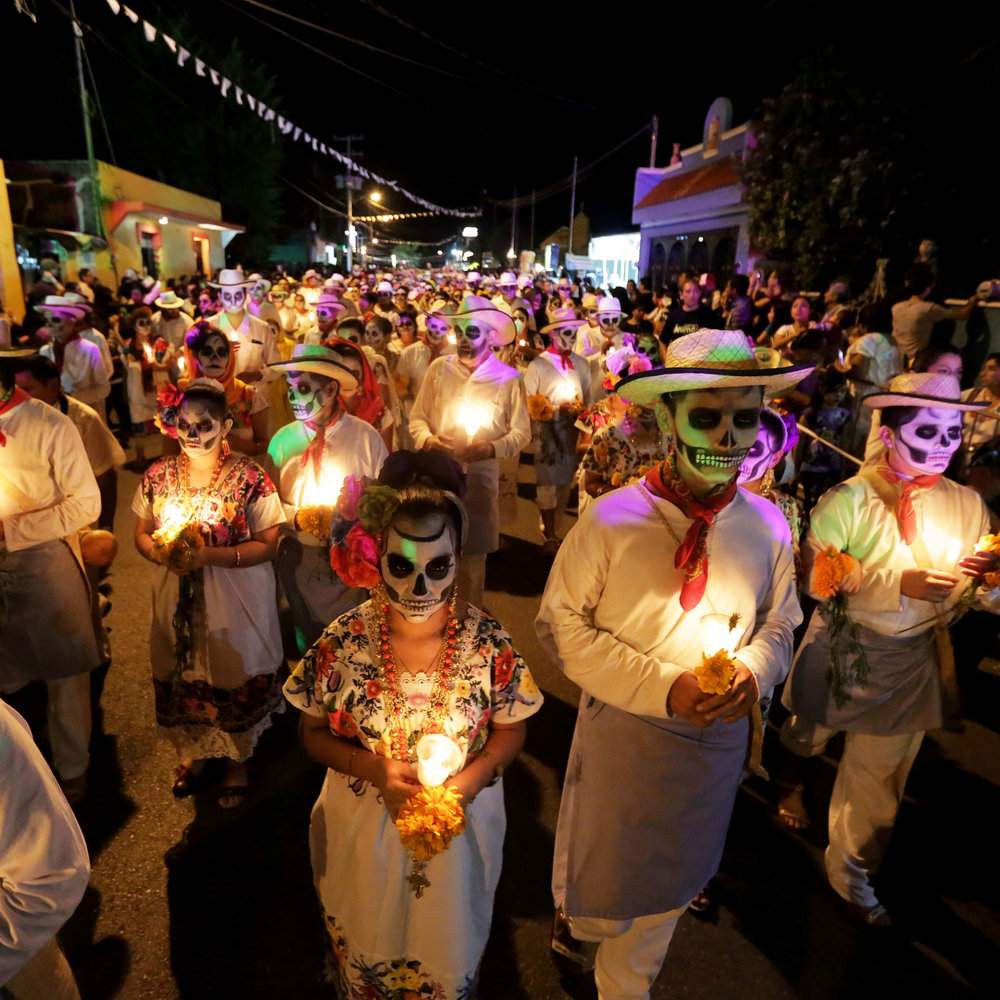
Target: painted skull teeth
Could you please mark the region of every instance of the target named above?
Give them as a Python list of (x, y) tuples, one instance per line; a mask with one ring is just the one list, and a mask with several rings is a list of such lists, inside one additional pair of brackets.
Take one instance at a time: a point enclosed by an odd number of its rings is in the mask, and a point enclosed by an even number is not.
[(695, 456), (695, 465), (722, 468), (736, 468), (740, 466), (748, 453), (748, 449), (744, 449), (728, 454), (719, 453), (698, 449)]

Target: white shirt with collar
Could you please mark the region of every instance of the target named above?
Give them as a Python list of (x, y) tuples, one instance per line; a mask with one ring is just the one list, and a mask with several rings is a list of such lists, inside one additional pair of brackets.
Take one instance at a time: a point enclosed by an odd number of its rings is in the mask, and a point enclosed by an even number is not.
[(248, 310), (244, 309), (242, 318), (238, 326), (234, 328), (229, 318), (229, 314), (223, 311), (211, 317), (209, 323), (240, 344), (236, 359), (236, 374), (246, 371), (261, 372), (262, 381), (273, 381), (280, 376), (280, 371), (265, 367), (281, 360), (273, 329), (264, 321), (252, 315)]

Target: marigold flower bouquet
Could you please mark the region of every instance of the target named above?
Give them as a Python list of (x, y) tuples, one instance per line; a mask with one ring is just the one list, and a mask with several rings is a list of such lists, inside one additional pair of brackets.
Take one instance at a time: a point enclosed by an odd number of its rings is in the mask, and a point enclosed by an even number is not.
[(542, 394), (532, 394), (527, 400), (530, 419), (543, 422), (552, 421), (554, 414), (554, 409), (547, 397)]
[(403, 847), (419, 861), (425, 862), (448, 849), (452, 840), (464, 831), (466, 822), (459, 789), (450, 785), (439, 785), (422, 788), (401, 807), (395, 821)]
[(703, 651), (701, 664), (693, 670), (701, 692), (715, 695), (726, 694), (729, 690), (735, 675), (735, 662), (730, 652), (735, 644), (733, 633), (739, 625), (740, 619), (739, 612), (728, 616), (719, 614), (710, 614), (702, 617), (701, 621), (702, 643), (707, 650), (717, 646), (716, 651), (710, 653)]
[(181, 571), (189, 571), (192, 567), (195, 552), (205, 544), (196, 524), (187, 523), (176, 529), (164, 527), (152, 533), (152, 548), (150, 554), (151, 559), (161, 565)]
[(826, 680), (838, 708), (842, 708), (850, 699), (850, 688), (856, 684), (862, 687), (866, 686), (870, 668), (863, 648), (858, 640), (856, 628), (847, 615), (847, 595), (840, 591), (841, 581), (852, 568), (853, 560), (849, 555), (838, 551), (831, 546), (816, 556), (813, 569), (812, 586), (814, 591), (822, 600), (819, 611), (827, 625), (831, 646), (831, 664), (826, 673)]

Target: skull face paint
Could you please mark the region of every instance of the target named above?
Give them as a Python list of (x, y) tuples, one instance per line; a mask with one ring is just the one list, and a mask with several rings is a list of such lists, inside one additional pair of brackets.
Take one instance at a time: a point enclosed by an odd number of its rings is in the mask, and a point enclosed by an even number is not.
[(658, 342), (655, 336), (645, 335), (641, 335), (636, 338), (635, 347), (636, 353), (644, 356), (655, 365), (659, 365), (659, 357)]
[(288, 397), (293, 415), (297, 421), (316, 421), (330, 416), (337, 397), (338, 383), (333, 379), (312, 373), (291, 371), (288, 374)]
[(337, 318), (341, 310), (325, 305), (320, 305), (316, 307), (316, 313), (317, 327), (322, 334), (327, 335), (332, 334), (336, 325)]
[(697, 492), (725, 484), (733, 479), (757, 438), (762, 400), (762, 390), (758, 385), (745, 388), (731, 388), (695, 390), (676, 395), (672, 417), (678, 470), (685, 481)]
[(178, 411), (176, 427), (178, 440), (181, 448), (186, 454), (200, 456), (210, 453), (218, 446), (232, 424), (232, 420), (219, 421), (202, 401), (183, 401)]
[(486, 326), (467, 321), (455, 323), (455, 328), (457, 355), (462, 364), (470, 368), (476, 368), (489, 354), (491, 339), (491, 329)]
[(963, 415), (959, 410), (943, 408), (919, 408), (907, 422), (903, 424), (894, 433), (889, 427), (882, 427), (881, 434), (883, 440), (905, 466), (919, 474), (939, 475), (944, 472), (961, 443)]
[(231, 348), (228, 338), (221, 333), (208, 335), (196, 354), (196, 359), (201, 370), (203, 376), (220, 380), (224, 375), (228, 365)]
[(431, 317), (426, 320), (426, 341), (429, 346), (436, 348), (445, 340), (450, 329), (447, 323), (440, 319)]
[(575, 345), (577, 334), (577, 329), (574, 325), (573, 326), (561, 327), (551, 331), (551, 339), (552, 343), (561, 353), (566, 354), (571, 352)]
[(369, 322), (365, 327), (363, 341), (367, 345), (378, 351), (385, 345), (386, 337), (381, 328), (377, 323)]
[(782, 454), (780, 441), (776, 440), (772, 430), (762, 421), (759, 427), (757, 438), (739, 469), (738, 484), (752, 483), (762, 478), (769, 469), (776, 465)]
[(221, 302), (224, 310), (229, 313), (236, 313), (243, 309), (246, 299), (247, 292), (245, 287), (240, 286), (238, 287), (224, 287), (220, 289), (219, 296)]
[(390, 605), (409, 622), (425, 621), (445, 605), (456, 573), (457, 563), (453, 538), (446, 518), (437, 512), (419, 518), (398, 516), (387, 531), (385, 549), (380, 561), (381, 574)]

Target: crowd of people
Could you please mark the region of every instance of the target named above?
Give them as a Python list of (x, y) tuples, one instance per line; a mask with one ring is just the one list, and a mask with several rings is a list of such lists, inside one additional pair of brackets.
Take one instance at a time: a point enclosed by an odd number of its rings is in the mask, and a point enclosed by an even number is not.
[[(53, 779), (16, 713), (0, 702), (0, 738), (14, 755), (0, 785), (0, 985), (17, 998), (73, 995), (72, 977), (53, 937), (86, 886), (88, 857), (70, 808), (87, 798), (92, 701), (112, 660), (105, 619), (117, 542), (128, 536), (150, 567), (150, 660), (157, 728), (176, 748), (175, 796), (214, 791), (221, 809), (238, 809), (253, 793), (252, 761), (260, 736), (289, 705), (300, 711), (303, 746), (328, 772), (309, 827), (315, 882), (329, 934), (331, 976), (342, 997), (472, 997), (490, 926), (505, 829), (502, 774), (518, 755), (543, 696), (507, 630), (483, 608), (487, 558), (514, 532), (523, 453), (533, 458), (538, 552), (549, 574), (535, 629), (553, 661), (582, 691), (559, 814), (553, 873), (553, 950), (593, 978), (603, 1000), (648, 997), (682, 912), (708, 908), (739, 783), (761, 770), (763, 749), (778, 757), (778, 821), (799, 831), (810, 825), (808, 764), (836, 732), (848, 733), (829, 809), (828, 881), (866, 927), (892, 923), (873, 886), (923, 733), (958, 718), (962, 676), (996, 651), (1000, 544), (990, 540), (1000, 512), (1000, 354), (954, 344), (954, 323), (972, 316), (976, 298), (955, 310), (932, 301), (937, 276), (917, 261), (896, 296), (858, 306), (839, 280), (821, 296), (794, 295), (782, 274), (735, 275), (719, 290), (712, 275), (681, 274), (668, 285), (605, 288), (550, 275), (406, 269), (356, 274), (222, 271), (164, 282), (130, 273), (115, 291), (84, 270), (70, 283), (45, 270), (0, 348), (0, 693), (44, 681)], [(436, 857), (403, 845), (396, 827), (423, 789), (446, 785), (464, 814), (464, 830)], [(139, 473), (131, 526), (115, 525), (119, 468)], [(969, 637), (957, 658), (947, 631), (960, 617)], [(447, 764), (434, 782), (422, 770), (445, 743)]]

